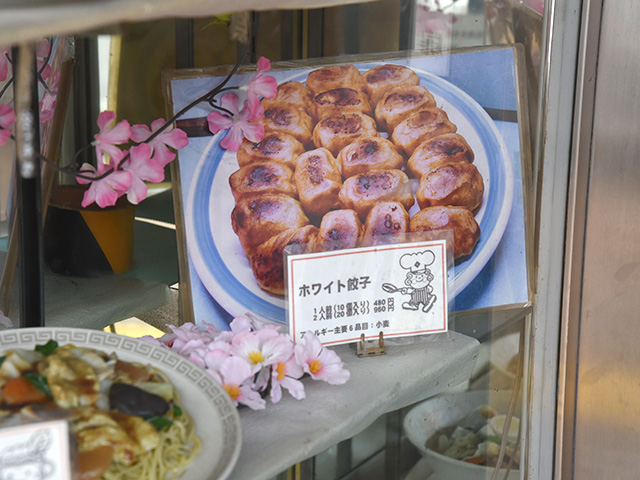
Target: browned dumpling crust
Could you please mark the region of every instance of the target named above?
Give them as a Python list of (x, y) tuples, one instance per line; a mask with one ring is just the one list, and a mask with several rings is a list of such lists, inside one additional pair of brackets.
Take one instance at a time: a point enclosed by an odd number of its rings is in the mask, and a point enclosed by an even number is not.
[(281, 105), (265, 109), (263, 118), (260, 120), (264, 127), (266, 132), (279, 132), (291, 135), (301, 142), (304, 146), (311, 142), (313, 126), (313, 120), (306, 112), (296, 107), (288, 105)]
[(481, 204), (484, 191), (484, 185), (482, 177), (475, 165), (470, 163), (454, 163), (439, 166), (429, 171), (422, 176), (416, 195), (418, 203), (421, 208), (432, 206), (441, 206), (448, 205), (465, 207), (472, 211)]
[(309, 220), (298, 201), (289, 196), (282, 194), (260, 194), (240, 198), (233, 210), (231, 216), (233, 230), (238, 236), (247, 256), (251, 255), (256, 246), (264, 242), (273, 236), (292, 228), (298, 228), (309, 224)]
[(358, 113), (350, 113), (348, 114), (328, 117), (317, 123), (313, 131), (313, 143), (317, 148), (322, 147), (327, 148), (335, 157), (345, 147), (363, 137), (379, 136), (375, 121), (369, 116)]
[(378, 203), (388, 201), (401, 203), (407, 211), (415, 203), (408, 177), (403, 171), (393, 170), (375, 170), (353, 176), (345, 180), (339, 196), (340, 202), (344, 208), (353, 209), (358, 213), (361, 219), (365, 219), (372, 208)]
[(303, 145), (294, 136), (279, 132), (266, 133), (260, 142), (255, 143), (248, 140), (244, 139), (237, 153), (238, 166), (243, 167), (252, 163), (268, 161), (273, 161), (282, 163), (294, 170), (298, 156), (305, 150)]
[[(389, 64), (376, 66), (362, 75), (353, 64), (323, 67), (309, 73), (306, 85), (293, 81), (280, 84), (275, 98), (261, 100), (265, 113), (260, 121), (265, 128), (265, 135), (261, 142), (254, 143), (244, 140), (237, 156), (240, 169), (230, 176), (229, 181), (236, 203), (231, 215), (232, 226), (240, 241), (258, 284), (265, 291), (282, 297), (285, 291), (283, 268), (284, 251), (292, 248), (299, 253), (342, 249), (403, 241), (407, 238), (426, 240), (447, 238), (449, 254), (459, 261), (472, 254), (480, 237), (480, 229), (473, 212), (482, 204), (484, 181), (473, 163), (474, 152), (442, 109), (437, 108), (433, 95), (420, 82), (418, 75), (409, 67)], [(421, 210), (411, 218), (408, 212), (417, 199)], [(421, 182), (410, 180), (404, 170)], [(389, 133), (389, 139), (383, 138), (381, 131)]]
[(453, 231), (453, 255), (455, 260), (471, 255), (477, 243), (480, 236), (480, 228), (474, 217), (473, 213), (468, 209), (463, 207), (447, 206), (438, 206), (434, 207), (428, 207), (419, 211), (410, 219), (410, 232), (422, 232), (425, 240), (433, 240), (446, 237), (446, 230)]
[(391, 134), (397, 124), (412, 114), (424, 109), (436, 107), (436, 103), (432, 94), (425, 87), (418, 85), (413, 86), (405, 86), (397, 87), (389, 91), (377, 105), (375, 108), (375, 117), (380, 128)]
[(350, 209), (332, 210), (325, 214), (321, 222), (317, 239), (317, 246), (318, 250), (323, 251), (337, 250), (358, 247), (362, 233), (362, 224), (356, 212)]
[(333, 209), (338, 208), (339, 204), (338, 196), (342, 185), (342, 178), (339, 165), (334, 156), (324, 147), (306, 152), (299, 156), (294, 177), (302, 207), (308, 215), (320, 216)]
[(396, 146), (409, 157), (420, 144), (433, 137), (447, 133), (455, 133), (457, 129), (456, 125), (449, 121), (449, 118), (444, 110), (437, 108), (425, 109), (413, 114), (398, 124), (395, 128), (392, 135), (392, 139)]
[(375, 205), (370, 211), (366, 219), (364, 227), (363, 244), (368, 246), (374, 245), (394, 243), (399, 240), (398, 235), (405, 234), (409, 231), (410, 222), (409, 215), (402, 204), (397, 202), (383, 202)]
[(237, 201), (244, 196), (261, 193), (275, 193), (284, 194), (295, 198), (297, 194), (296, 188), (293, 182), (293, 171), (284, 164), (276, 162), (257, 162), (241, 168), (229, 176), (229, 182), (234, 198)]
[(472, 163), (474, 159), (474, 155), (473, 151), (464, 138), (455, 132), (434, 137), (420, 144), (414, 151), (407, 163), (407, 170), (412, 177), (419, 178), (430, 169), (449, 163)]
[(354, 65), (349, 64), (324, 67), (310, 72), (306, 81), (306, 85), (312, 93), (314, 97), (318, 94), (333, 89), (346, 87), (358, 90), (363, 90), (363, 85), (360, 72)]
[(260, 288), (269, 293), (276, 295), (283, 296), (285, 291), (283, 262), (285, 248), (291, 247), (295, 253), (304, 253), (314, 251), (318, 228), (312, 225), (308, 225), (303, 227), (286, 230), (272, 237), (257, 247), (249, 259), (252, 270)]
[(404, 159), (392, 142), (380, 136), (362, 138), (348, 145), (341, 150), (337, 158), (342, 168), (342, 175), (346, 178), (373, 170), (396, 169), (401, 169), (404, 165)]
[(313, 98), (308, 88), (302, 83), (295, 81), (290, 81), (278, 85), (276, 97), (269, 99), (263, 99), (261, 103), (265, 109), (271, 108), (275, 106), (290, 105), (301, 109), (308, 112), (310, 110)]
[(373, 112), (367, 96), (363, 91), (350, 88), (338, 88), (319, 93), (314, 97), (312, 102), (315, 114), (316, 122), (328, 117), (349, 113), (356, 112), (371, 116)]
[(374, 67), (362, 75), (366, 91), (369, 96), (371, 104), (375, 107), (376, 105), (390, 89), (401, 86), (419, 85), (420, 80), (417, 74), (409, 68), (404, 66), (391, 64), (386, 64)]

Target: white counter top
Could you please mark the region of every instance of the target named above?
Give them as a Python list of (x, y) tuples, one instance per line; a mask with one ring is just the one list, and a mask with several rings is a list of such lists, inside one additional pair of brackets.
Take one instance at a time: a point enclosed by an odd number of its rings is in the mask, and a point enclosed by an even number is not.
[(234, 480), (258, 480), (271, 478), (292, 465), (319, 453), (341, 441), (356, 435), (382, 415), (435, 395), (469, 379), (475, 365), (480, 346), (477, 340), (455, 332), (405, 339), (408, 344), (401, 345), (402, 339), (387, 342), (387, 355), (377, 357), (359, 358), (351, 347), (345, 345), (334, 348), (352, 374), (346, 385), (334, 386), (305, 379), (306, 400), (298, 401), (287, 395), (277, 404), (268, 404), (266, 410), (254, 411), (243, 407), (240, 412), (243, 443), (240, 457), (230, 478)]

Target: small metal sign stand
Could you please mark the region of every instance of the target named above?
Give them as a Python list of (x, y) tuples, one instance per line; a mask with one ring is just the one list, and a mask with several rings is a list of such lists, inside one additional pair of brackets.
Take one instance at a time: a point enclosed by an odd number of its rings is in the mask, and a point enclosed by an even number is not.
[(368, 341), (370, 342), (365, 341), (365, 337), (364, 333), (361, 335), (360, 340), (357, 345), (357, 350), (356, 352), (358, 357), (378, 356), (386, 354), (386, 348), (384, 344), (384, 339), (382, 330), (380, 331), (378, 340)]

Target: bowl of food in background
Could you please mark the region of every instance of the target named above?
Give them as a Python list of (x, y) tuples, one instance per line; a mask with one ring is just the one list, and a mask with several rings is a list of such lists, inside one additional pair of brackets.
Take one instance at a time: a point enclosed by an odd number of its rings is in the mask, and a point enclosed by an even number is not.
[[(422, 472), (429, 471), (433, 474), (428, 480), (486, 480), (491, 479), (499, 459), (503, 430), (512, 394), (506, 391), (468, 391), (459, 393), (438, 395), (415, 406), (405, 417), (403, 426), (408, 439), (424, 456), (416, 467)], [(520, 422), (521, 403), (519, 400), (510, 421), (505, 451), (498, 479), (519, 480), (520, 452), (518, 434)]]

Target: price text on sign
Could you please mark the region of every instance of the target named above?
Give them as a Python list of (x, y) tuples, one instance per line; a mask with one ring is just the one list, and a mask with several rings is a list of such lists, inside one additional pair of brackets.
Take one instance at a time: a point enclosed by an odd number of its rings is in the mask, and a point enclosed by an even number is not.
[(294, 339), (300, 339), (308, 329), (315, 333), (323, 344), (349, 343), (360, 340), (362, 333), (368, 339), (377, 338), (381, 331), (385, 337), (419, 335), (446, 331), (448, 323), (447, 308), (446, 241), (435, 241), (390, 245), (383, 245), (346, 250), (287, 256), (288, 309), (290, 332)]
[(18, 478), (23, 479), (34, 478), (52, 480), (67, 480), (71, 478), (69, 447), (69, 439), (68, 422), (61, 420), (42, 422), (0, 428), (0, 478)]

